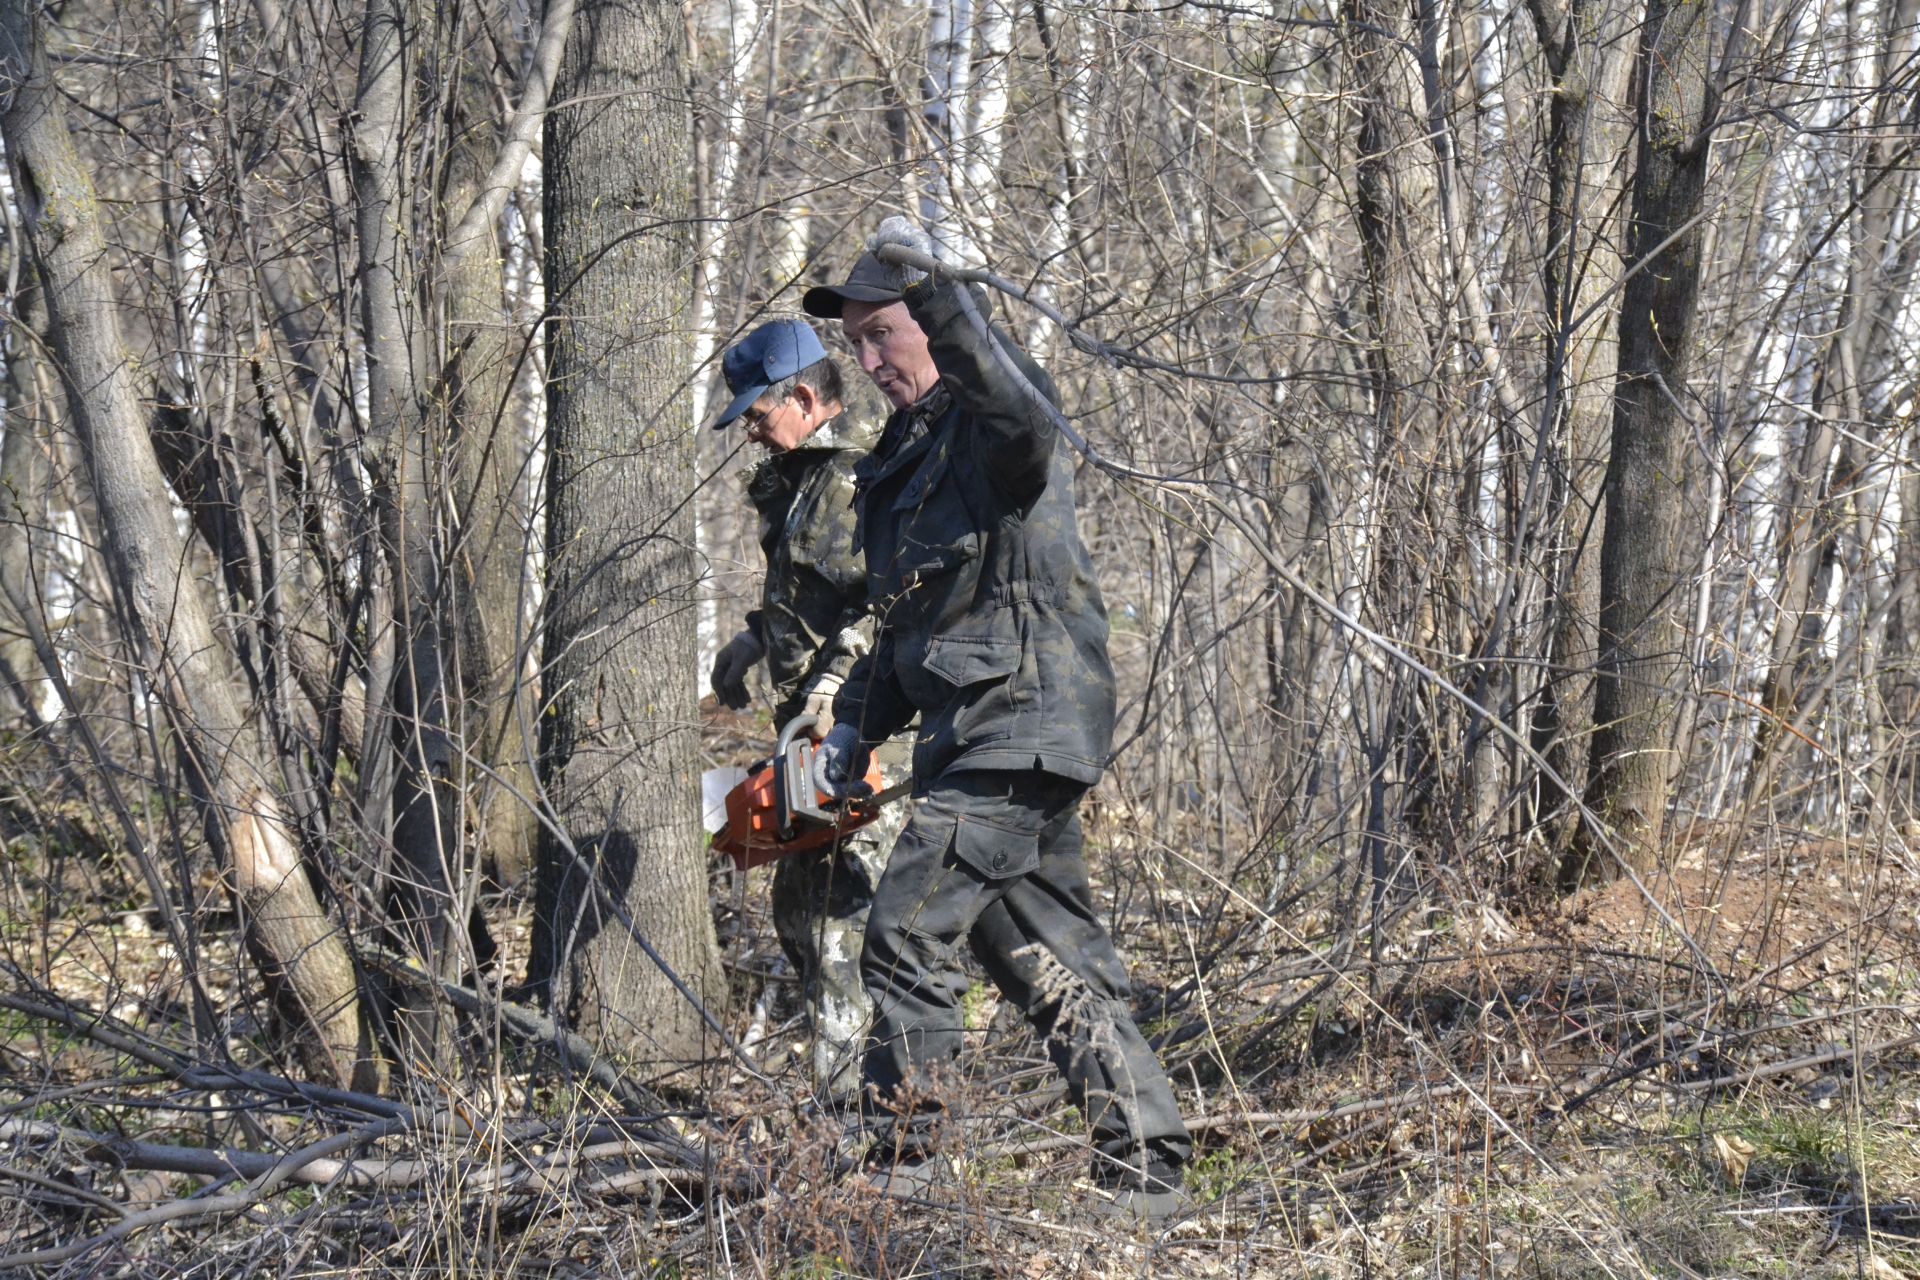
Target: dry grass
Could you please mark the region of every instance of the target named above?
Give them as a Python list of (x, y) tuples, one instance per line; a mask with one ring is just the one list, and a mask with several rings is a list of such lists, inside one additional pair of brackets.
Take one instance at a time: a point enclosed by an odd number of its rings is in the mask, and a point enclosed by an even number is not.
[[(5, 934), (16, 994), (5, 1018), (3, 1251), (13, 1255), (89, 1239), (140, 1213), (254, 1185), (262, 1174), (153, 1169), (159, 1148), (281, 1154), (332, 1135), (379, 1129), (222, 1213), (155, 1223), (45, 1269), (71, 1276), (1160, 1276), (1815, 1276), (1920, 1274), (1920, 1100), (1915, 1097), (1918, 905), (1901, 853), (1724, 830), (1694, 832), (1648, 899), (1630, 884), (1537, 910), (1436, 881), (1394, 914), (1374, 946), (1331, 888), (1275, 910), (1199, 871), (1144, 877), (1148, 837), (1106, 815), (1100, 864), (1119, 936), (1136, 964), (1144, 1026), (1157, 1035), (1200, 1142), (1188, 1179), (1198, 1210), (1159, 1235), (1121, 1231), (1094, 1215), (1084, 1139), (1036, 1043), (988, 991), (973, 1001), (953, 1177), (923, 1202), (887, 1199), (848, 1174), (862, 1138), (806, 1097), (799, 1011), (763, 913), (764, 877), (715, 889), (736, 989), (737, 1023), (771, 1080), (719, 1063), (639, 1117), (523, 1045), (470, 1042), (465, 1072), (415, 1084), (399, 1119), (273, 1083), (285, 1068), (240, 996), (249, 986), (221, 936), (210, 989), (227, 1019), (227, 1049), (257, 1077), (219, 1077), (188, 1053), (179, 966), (123, 876), (73, 863), (64, 899), (14, 865)], [(496, 923), (512, 972), (524, 909), (502, 902)]]

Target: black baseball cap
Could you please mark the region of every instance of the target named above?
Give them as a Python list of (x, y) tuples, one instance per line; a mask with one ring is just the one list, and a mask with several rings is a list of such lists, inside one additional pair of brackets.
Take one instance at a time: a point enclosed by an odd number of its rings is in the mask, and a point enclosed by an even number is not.
[(855, 262), (844, 283), (837, 285), (818, 285), (807, 290), (802, 299), (802, 308), (808, 315), (828, 319), (841, 319), (844, 302), (890, 303), (902, 300), (903, 294), (895, 284), (895, 269), (883, 263), (871, 253), (863, 253)]

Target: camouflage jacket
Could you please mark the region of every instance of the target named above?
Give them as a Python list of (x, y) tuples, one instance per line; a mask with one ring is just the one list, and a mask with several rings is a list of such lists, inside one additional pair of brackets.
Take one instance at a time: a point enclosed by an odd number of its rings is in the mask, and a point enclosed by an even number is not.
[[(960, 286), (923, 282), (905, 294), (910, 311), (925, 333), (942, 381), (921, 402), (891, 414), (878, 445), (856, 469), (861, 545), (865, 553), (869, 600), (878, 624), (873, 651), (856, 662), (835, 703), (835, 719), (860, 724), (866, 741), (881, 741), (921, 716), (913, 761), (917, 788), (949, 768), (1039, 769), (1091, 784), (1102, 774), (1111, 745), (1116, 707), (1105, 607), (1076, 525), (1072, 454), (1045, 413), (1002, 365), (966, 310)], [(1057, 405), (1054, 383), (997, 329), (1004, 356)]]
[(844, 413), (821, 426), (795, 449), (766, 457), (746, 475), (747, 494), (761, 520), (760, 543), (767, 563), (761, 606), (748, 615), (747, 624), (763, 644), (769, 675), (778, 700), (774, 722), (779, 726), (801, 710), (806, 689), (817, 674), (846, 675), (858, 655), (866, 651), (872, 628), (865, 609), (866, 577), (860, 550), (855, 541), (854, 468), (872, 442), (871, 431)]

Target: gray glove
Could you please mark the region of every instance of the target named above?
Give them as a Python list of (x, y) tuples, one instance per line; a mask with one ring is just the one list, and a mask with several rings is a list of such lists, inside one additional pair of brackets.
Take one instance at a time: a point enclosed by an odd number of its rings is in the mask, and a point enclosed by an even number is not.
[(817, 747), (814, 756), (814, 782), (819, 791), (837, 800), (866, 798), (872, 794), (872, 789), (865, 779), (868, 752), (861, 744), (858, 730), (853, 724), (836, 723)]
[(814, 731), (824, 737), (834, 723), (833, 710), (833, 701), (844, 680), (841, 676), (828, 672), (824, 672), (817, 676), (805, 692), (803, 713), (816, 717)]
[(764, 655), (764, 649), (757, 636), (750, 629), (742, 629), (720, 650), (710, 674), (710, 685), (717, 699), (724, 705), (736, 711), (746, 708), (752, 700), (745, 681)]
[[(896, 245), (933, 257), (937, 257), (933, 240), (925, 230), (906, 217), (895, 215), (884, 220), (867, 242), (867, 251), (876, 254), (885, 246)], [(919, 268), (904, 266), (882, 260), (891, 274), (893, 286), (903, 292), (926, 277), (927, 272)]]

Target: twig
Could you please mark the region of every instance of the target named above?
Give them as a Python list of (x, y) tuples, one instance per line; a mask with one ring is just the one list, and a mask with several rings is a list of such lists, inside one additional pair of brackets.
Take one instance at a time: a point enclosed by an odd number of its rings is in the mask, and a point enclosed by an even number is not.
[(886, 261), (936, 273), (937, 277), (984, 285), (1028, 304), (1056, 325), (1076, 347), (1112, 364), (1163, 372), (1194, 380), (1232, 385), (1268, 386), (1300, 380), (1299, 374), (1257, 375), (1216, 374), (1147, 356), (1138, 351), (1109, 344), (1075, 325), (1061, 311), (1024, 288), (992, 272), (945, 262), (893, 243), (876, 251), (876, 256)]
[(0, 1007), (51, 1022), (163, 1072), (168, 1077), (197, 1088), (217, 1089), (248, 1088), (286, 1098), (296, 1098), (311, 1105), (350, 1109), (364, 1114), (395, 1117), (406, 1111), (404, 1104), (369, 1093), (311, 1083), (248, 1068), (197, 1062), (177, 1051), (161, 1045), (110, 1018), (56, 995), (37, 999), (13, 993), (0, 993)]
[[(244, 1149), (182, 1146), (115, 1137), (38, 1120), (0, 1120), (0, 1140), (63, 1144), (78, 1151), (82, 1157), (119, 1168), (181, 1173), (224, 1180), (267, 1177), (285, 1165), (289, 1157)], [(707, 1161), (685, 1143), (636, 1136), (599, 1121), (572, 1135), (567, 1145), (539, 1156), (499, 1162), (497, 1155), (482, 1155), (489, 1163), (488, 1176), (462, 1180), (467, 1189), (476, 1191), (550, 1187), (559, 1184), (553, 1173), (563, 1169), (578, 1169), (607, 1160), (640, 1158), (662, 1163), (658, 1172), (686, 1171), (702, 1183), (711, 1180), (702, 1170)], [(337, 1158), (322, 1147), (352, 1139), (356, 1133), (375, 1137), (404, 1127), (431, 1127), (412, 1117), (404, 1122), (389, 1120), (303, 1147), (313, 1155), (280, 1175), (273, 1185), (286, 1181), (310, 1185), (342, 1184), (355, 1187), (395, 1190), (420, 1186), (449, 1172), (449, 1161), (413, 1157)], [(541, 1123), (528, 1132), (508, 1136), (507, 1141), (525, 1142), (550, 1137), (554, 1129)], [(482, 1151), (499, 1135), (480, 1132)], [(102, 1204), (124, 1212), (115, 1202), (103, 1199)]]
[(129, 1211), (119, 1203), (93, 1192), (33, 1171), (9, 1166), (0, 1166), (0, 1178), (15, 1180), (45, 1189), (66, 1197), (71, 1197), (73, 1201), (111, 1213), (118, 1217), (125, 1217)]
[(130, 1033), (123, 1033), (107, 1025), (108, 1019), (103, 1015), (81, 1016), (81, 1011), (69, 1002), (53, 1005), (13, 993), (0, 993), (0, 1007), (57, 1024), (148, 1065), (173, 1075), (184, 1069), (189, 1061), (184, 1056), (140, 1040)]
[(1841, 1048), (1706, 1080), (1679, 1083), (1668, 1086), (1678, 1091), (1693, 1093), (1731, 1087), (1848, 1059), (1864, 1059), (1920, 1043), (1920, 1033), (1885, 1041), (1862, 1049)]

